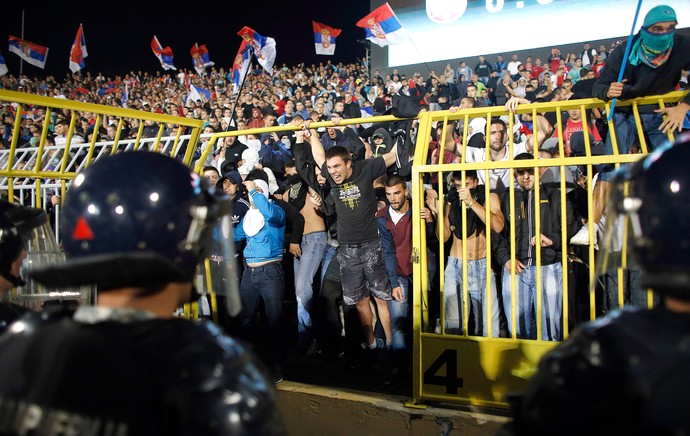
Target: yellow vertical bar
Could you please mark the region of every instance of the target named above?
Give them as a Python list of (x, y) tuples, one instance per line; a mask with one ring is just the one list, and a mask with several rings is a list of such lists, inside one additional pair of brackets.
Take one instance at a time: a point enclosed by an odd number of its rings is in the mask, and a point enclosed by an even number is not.
[[(536, 319), (537, 341), (542, 341), (542, 324), (544, 317), (542, 292), (543, 288), (541, 277), (541, 269), (542, 265), (541, 252), (541, 200), (540, 195), (541, 191), (540, 182), (540, 167), (535, 166), (538, 159), (538, 152), (535, 147), (534, 158), (532, 165), (534, 165), (534, 209), (535, 217), (534, 229), (536, 264), (535, 272), (536, 288)], [(537, 138), (537, 122), (534, 123), (535, 128), (533, 134), (533, 138)], [(538, 141), (535, 140), (533, 144), (536, 148), (538, 145)]]
[[(421, 300), (428, 298), (428, 290), (426, 284), (422, 282), (422, 263), (413, 261), (412, 302), (412, 367), (412, 392), (415, 403), (420, 403), (422, 395), (422, 370), (421, 365), (423, 353), (421, 337), (422, 329), (420, 316), (422, 309)], [(419, 240), (422, 232), (420, 214), (423, 196), (423, 188), (421, 184), (419, 167), (423, 164), (428, 153), (429, 144), (427, 139), (431, 129), (431, 114), (423, 113), (420, 118), (415, 149), (414, 164), (412, 168), (412, 191), (418, 195), (412, 195), (412, 243), (413, 252), (416, 248), (420, 253), (424, 253), (425, 246), (415, 246)], [(439, 214), (437, 219), (442, 219), (441, 210), (443, 201), (439, 201)], [(419, 257), (426, 257), (424, 254)], [(438, 151), (442, 152), (443, 148)]]
[(209, 299), (209, 306), (211, 313), (212, 320), (214, 323), (218, 323), (218, 315), (216, 294), (214, 291), (212, 273), (210, 259), (206, 258), (204, 262), (205, 272), (206, 285), (207, 289), (206, 289)]

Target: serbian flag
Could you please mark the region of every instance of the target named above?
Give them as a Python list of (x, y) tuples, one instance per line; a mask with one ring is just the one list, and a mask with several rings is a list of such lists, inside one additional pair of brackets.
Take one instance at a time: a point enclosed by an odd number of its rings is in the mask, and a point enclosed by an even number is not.
[(234, 94), (238, 92), (245, 76), (248, 72), (250, 61), (250, 51), (248, 50), (249, 44), (245, 41), (243, 41), (239, 48), (233, 63), (232, 72), (232, 82), (234, 86), (233, 93)]
[(84, 60), (88, 55), (85, 43), (85, 39), (81, 23), (76, 34), (75, 40), (71, 48), (70, 55), (69, 67), (72, 72), (75, 73), (85, 67), (85, 63)]
[(312, 20), (315, 43), (315, 48), (316, 54), (325, 55), (334, 55), (335, 50), (336, 38), (343, 30), (334, 28), (324, 24), (313, 21)]
[(5, 60), (2, 54), (0, 52), (0, 76), (6, 75), (8, 72), (8, 68), (7, 68)]
[(209, 53), (205, 45), (199, 46), (196, 42), (190, 51), (193, 61), (194, 67), (198, 74), (204, 73), (206, 67), (210, 67), (216, 64), (210, 60)]
[(262, 36), (252, 29), (246, 26), (238, 32), (239, 36), (252, 47), (258, 62), (268, 74), (272, 73), (272, 69), (276, 58), (276, 43), (274, 39), (270, 37), (266, 37)]
[(122, 106), (123, 108), (127, 108), (127, 104), (129, 97), (129, 87), (127, 82), (125, 82), (125, 90), (123, 94), (122, 101)]
[(151, 47), (153, 52), (159, 60), (163, 69), (166, 70), (176, 70), (176, 68), (173, 64), (173, 53), (170, 47), (163, 48), (159, 42), (156, 36), (154, 35), (151, 43)]
[(18, 55), (22, 59), (28, 63), (37, 67), (44, 69), (49, 48), (12, 36), (9, 36), (9, 51)]
[(195, 86), (196, 85), (190, 85), (190, 92), (187, 97), (185, 103), (186, 106), (189, 106), (189, 103), (193, 101), (195, 104), (199, 100), (205, 102), (211, 99), (211, 93), (209, 90)]
[(409, 39), (405, 30), (388, 3), (385, 3), (361, 19), (356, 24), (357, 26), (365, 29), (367, 39), (381, 47), (403, 43)]

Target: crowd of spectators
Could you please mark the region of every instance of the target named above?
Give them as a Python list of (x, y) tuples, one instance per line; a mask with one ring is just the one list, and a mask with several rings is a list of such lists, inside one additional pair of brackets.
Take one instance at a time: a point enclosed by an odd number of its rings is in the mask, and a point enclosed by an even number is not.
[[(365, 118), (391, 113), (400, 114), (406, 101), (411, 104), (413, 116), (421, 110), (455, 112), (463, 108), (497, 106), (543, 101), (555, 101), (591, 97), (594, 84), (616, 44), (595, 50), (586, 42), (581, 52), (564, 55), (555, 47), (548, 59), (513, 56), (507, 63), (500, 54), (492, 60), (480, 55), (473, 66), (463, 60), (456, 66), (447, 63), (443, 71), (416, 72), (408, 76), (397, 69), (369, 71), (365, 63), (335, 64), (328, 61), (315, 65), (276, 66), (272, 75), (257, 66), (248, 74), (241, 89), (236, 89), (229, 70), (212, 67), (202, 76), (185, 70), (174, 73), (131, 71), (123, 76), (105, 77), (101, 74), (78, 73), (58, 83), (53, 77), (35, 78), (7, 75), (0, 78), (0, 88), (72, 100), (122, 107), (204, 120), (204, 134), (285, 125), (301, 126), (306, 122), (333, 121), (337, 126), (316, 131), (325, 150), (338, 146), (344, 146), (355, 161), (384, 155), (397, 146), (398, 164), (394, 172), (405, 179), (405, 151), (414, 136), (414, 129), (406, 131), (407, 143), (398, 141), (400, 125), (367, 123)], [(234, 180), (229, 174), (235, 171), (243, 178), (258, 166), (267, 173), (266, 187), (274, 198), (289, 198), (295, 166), (293, 152), (295, 146), (309, 141), (291, 129), (280, 132), (223, 138), (203, 163), (205, 176), (213, 176), (225, 190), (223, 183)], [(93, 113), (80, 113), (73, 141), (89, 141), (95, 133), (101, 141), (112, 141), (116, 133), (118, 119), (105, 117), (99, 126)], [(27, 108), (22, 119), (19, 147), (38, 145), (45, 114), (42, 108)], [(459, 161), (459, 150), (439, 143), (442, 132), (436, 129), (431, 133), (430, 163)], [(6, 148), (12, 135), (15, 107), (5, 101), (0, 124), (0, 145)], [(59, 146), (72, 113), (53, 113), (48, 139)], [(470, 122), (467, 143), (484, 148), (485, 119)], [(594, 110), (587, 113), (596, 142), (600, 143), (606, 134), (602, 114)], [(211, 97), (206, 101), (189, 99), (190, 84), (208, 90)], [(135, 120), (127, 120), (119, 139), (134, 138), (139, 130)], [(461, 143), (462, 123), (456, 122), (449, 133), (450, 141)], [(571, 131), (566, 131), (566, 154), (576, 153), (580, 146), (570, 143)], [(144, 137), (155, 137), (159, 127), (147, 121)], [(342, 119), (362, 118), (361, 123), (350, 126), (339, 126)], [(493, 328), (493, 335), (506, 335), (506, 323), (503, 319), (500, 328)], [(558, 128), (546, 113), (551, 133)], [(472, 198), (467, 198), (468, 205), (484, 206)], [(204, 143), (202, 139), (194, 155), (197, 160)], [(579, 121), (579, 110), (567, 115)], [(547, 339), (560, 340), (562, 336), (557, 334)], [(524, 140), (532, 132), (521, 131)], [(552, 154), (557, 148), (541, 148)], [(524, 126), (533, 122), (523, 117)], [(687, 84), (687, 72), (680, 81)], [(385, 194), (377, 198), (386, 204)], [(528, 151), (535, 145), (525, 142)], [(426, 182), (436, 183), (433, 175)], [(496, 144), (499, 150), (505, 145), (501, 142)], [(501, 124), (492, 121), (491, 128)], [(536, 146), (544, 144), (543, 137)]]
[[(474, 66), (463, 60), (455, 68), (447, 63), (443, 72), (416, 72), (408, 77), (397, 69), (385, 72), (378, 70), (369, 73), (363, 62), (334, 64), (329, 61), (311, 65), (275, 66), (271, 76), (258, 66), (247, 75), (240, 93), (231, 80), (232, 70), (212, 67), (203, 76), (184, 69), (176, 73), (132, 71), (113, 77), (81, 71), (58, 82), (54, 77), (37, 77), (6, 75), (0, 78), (0, 88), (53, 97), (195, 118), (214, 123), (215, 130), (226, 130), (244, 120), (248, 128), (265, 125), (264, 115), (269, 114), (275, 116), (277, 124), (286, 124), (296, 114), (305, 119), (326, 120), (332, 112), (339, 112), (343, 118), (356, 118), (389, 113), (394, 94), (409, 93), (411, 87), (421, 92), (421, 103), (431, 110), (442, 110), (457, 107), (465, 96), (475, 97), (475, 106), (502, 105), (511, 97), (524, 97), (531, 101), (545, 101), (571, 97), (582, 79), (598, 77), (609, 51), (604, 45), (595, 51), (586, 43), (582, 53), (562, 56), (556, 47), (548, 59), (514, 56), (507, 64), (499, 54), (493, 62), (480, 55)], [(24, 111), (20, 146), (31, 141), (31, 130), (42, 121), (42, 109)], [(0, 138), (6, 140), (11, 136), (13, 107), (4, 102), (0, 127)], [(80, 114), (81, 123), (77, 127), (78, 133), (86, 140), (94, 129), (95, 117), (91, 113)], [(211, 98), (206, 101), (189, 99), (190, 84), (208, 90)], [(105, 119), (98, 130), (99, 140), (109, 140), (107, 128), (112, 120)], [(136, 133), (135, 126), (127, 126), (120, 139)], [(50, 125), (51, 131), (60, 117), (70, 114), (54, 114)]]
[[(508, 63), (499, 54), (494, 61), (480, 55), (473, 67), (469, 61), (462, 61), (456, 66), (447, 63), (443, 71), (415, 72), (408, 77), (397, 69), (369, 71), (363, 62), (333, 64), (329, 60), (318, 64), (276, 65), (271, 75), (257, 65), (250, 71), (240, 89), (232, 82), (232, 70), (212, 67), (203, 76), (186, 69), (171, 73), (134, 71), (112, 77), (80, 71), (58, 82), (54, 77), (36, 77), (7, 75), (0, 77), (0, 88), (53, 97), (200, 119), (204, 121), (204, 133), (295, 123), (301, 120), (328, 121), (333, 113), (342, 118), (361, 118), (390, 113), (395, 95), (414, 95), (417, 109), (439, 110), (502, 105), (512, 97), (535, 101), (562, 100), (582, 96), (591, 97), (591, 83), (599, 74), (611, 49), (603, 46), (596, 50), (585, 44), (581, 53), (562, 56), (556, 47), (548, 59), (512, 56)], [(262, 160), (274, 160), (273, 171), (282, 175), (284, 162), (290, 159), (289, 141), (294, 142), (294, 136), (241, 137), (241, 142), (258, 150)], [(116, 138), (118, 118), (105, 116), (97, 127), (94, 113), (80, 113), (72, 142), (90, 141), (95, 133), (99, 141), (112, 141)], [(329, 129), (323, 139), (327, 146), (345, 141), (353, 152), (367, 154), (357, 136), (368, 142), (376, 126), (365, 123), (356, 125), (354, 129)], [(18, 147), (38, 145), (45, 116), (45, 109), (26, 107), (22, 117)], [(4, 102), (0, 121), (0, 147), (8, 148), (14, 123), (14, 105)], [(48, 145), (61, 137), (57, 121), (71, 117), (67, 110), (62, 113), (53, 112), (49, 125)], [(133, 139), (138, 134), (139, 120), (124, 119), (123, 128), (119, 133), (118, 140)], [(222, 163), (231, 160), (238, 164), (240, 153), (229, 159), (224, 154), (225, 147), (222, 143), (216, 154), (222, 153), (220, 158), (212, 156), (205, 164), (214, 165), (223, 173)], [(210, 99), (204, 100), (189, 98), (191, 85), (210, 91)], [(143, 138), (157, 136), (159, 126), (151, 122), (145, 122)], [(162, 136), (175, 135), (175, 125), (166, 125)], [(201, 154), (198, 146), (195, 158)]]

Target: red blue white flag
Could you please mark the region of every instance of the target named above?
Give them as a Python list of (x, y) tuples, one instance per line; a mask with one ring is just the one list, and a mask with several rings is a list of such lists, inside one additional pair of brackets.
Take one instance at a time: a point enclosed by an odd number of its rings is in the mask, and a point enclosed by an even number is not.
[(163, 69), (166, 70), (177, 70), (173, 63), (173, 53), (170, 47), (163, 48), (159, 42), (156, 36), (154, 35), (151, 43), (151, 47), (153, 52), (159, 60)]
[(8, 68), (7, 68), (5, 60), (1, 52), (0, 55), (0, 76), (2, 76), (8, 73)]
[(37, 67), (44, 69), (49, 48), (12, 36), (9, 36), (9, 51), (18, 55), (22, 59), (28, 63)]
[(195, 70), (201, 75), (205, 72), (205, 68), (213, 66), (216, 64), (210, 60), (210, 56), (206, 46), (204, 45), (199, 46), (196, 42), (192, 48), (191, 47), (190, 53), (192, 57)]
[(239, 36), (252, 47), (255, 55), (259, 64), (263, 67), (266, 72), (271, 73), (276, 57), (276, 43), (274, 39), (270, 37), (266, 37), (262, 36), (249, 27), (245, 26), (238, 33)]
[(367, 39), (379, 46), (383, 47), (402, 43), (408, 40), (409, 38), (405, 30), (388, 3), (385, 3), (361, 19), (356, 24), (357, 26), (365, 29)]
[(211, 92), (206, 89), (198, 87), (192, 84), (190, 87), (190, 91), (185, 101), (185, 105), (189, 106), (190, 102), (197, 103), (200, 99), (203, 103), (211, 99)]
[(75, 73), (85, 67), (85, 63), (84, 60), (88, 55), (85, 43), (85, 39), (82, 25), (80, 24), (73, 44), (71, 48), (70, 55), (69, 67), (72, 72)]
[(336, 44), (336, 39), (340, 34), (342, 30), (314, 21), (312, 20), (315, 43), (315, 48), (316, 54), (325, 55), (334, 55)]
[(233, 94), (237, 93), (239, 90), (244, 78), (248, 72), (250, 60), (250, 53), (248, 49), (249, 44), (243, 40), (239, 48), (233, 63), (231, 80), (233, 84)]
[(129, 97), (129, 83), (127, 82), (125, 82), (125, 90), (123, 94), (122, 101), (122, 106), (123, 108), (127, 108), (127, 104)]

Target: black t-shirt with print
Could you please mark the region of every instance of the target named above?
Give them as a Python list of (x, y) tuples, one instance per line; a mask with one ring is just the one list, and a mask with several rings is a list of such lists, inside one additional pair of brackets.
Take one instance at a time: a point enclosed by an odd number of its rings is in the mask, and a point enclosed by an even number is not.
[[(330, 194), (335, 200), (338, 230), (338, 243), (343, 244), (353, 244), (372, 241), (378, 238), (378, 230), (374, 216), (377, 210), (376, 197), (372, 181), (386, 172), (386, 166), (382, 157), (357, 161), (352, 164), (353, 171), (350, 177), (340, 185), (337, 185), (329, 174), (327, 178), (332, 187)], [(323, 164), (322, 174), (328, 174), (326, 163)]]

